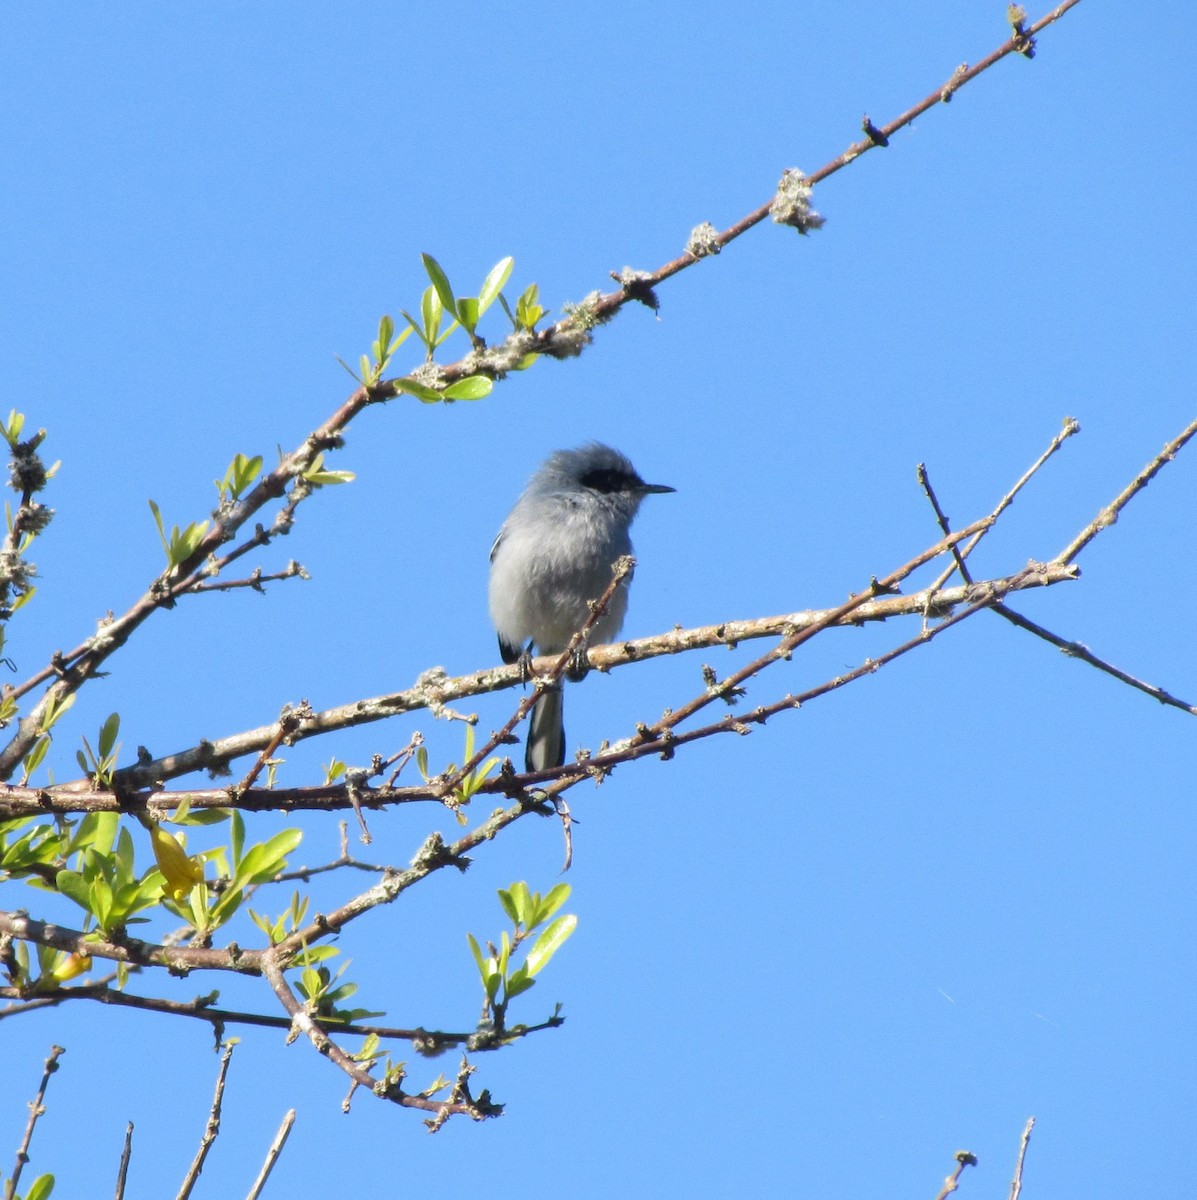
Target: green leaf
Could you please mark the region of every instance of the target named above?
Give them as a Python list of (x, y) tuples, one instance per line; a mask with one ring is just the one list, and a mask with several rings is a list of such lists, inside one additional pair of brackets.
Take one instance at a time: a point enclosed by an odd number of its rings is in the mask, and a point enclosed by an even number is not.
[(570, 914), (557, 919), (545, 929), (529, 952), (525, 964), (530, 976), (535, 976), (546, 965), (553, 955), (572, 934), (576, 928), (577, 920), (576, 915)]
[(25, 416), (14, 409), (9, 412), (8, 420), (4, 428), (4, 436), (11, 446), (15, 448), (24, 425)]
[(88, 908), (96, 917), (99, 924), (105, 929), (109, 928), (110, 917), (113, 901), (113, 889), (106, 879), (98, 875), (90, 880), (88, 891)]
[(394, 320), (388, 315), (384, 314), (380, 319), (379, 325), (378, 338), (373, 344), (372, 348), (377, 362), (383, 363), (389, 355), (394, 332)]
[(409, 333), (414, 331), (429, 350), (431, 350), (431, 343), (427, 337), (422, 326), (416, 323), (413, 317), (404, 310), (401, 310), (401, 314), (407, 322), (409, 326)]
[(444, 398), (448, 400), (459, 400), (472, 401), (484, 398), (490, 394), (493, 389), (493, 381), (486, 376), (475, 375), (464, 378), (448, 386), (443, 393)]
[(422, 260), (427, 273), (445, 310), (456, 314), (457, 308), (454, 296), (447, 277), (437, 261), (431, 255), (421, 254)]
[(238, 866), (242, 858), (245, 835), (245, 825), (243, 815), (237, 810), (233, 810), (230, 822), (230, 832), (231, 852), (234, 869)]
[(357, 383), (361, 384), (364, 382), (340, 356), (334, 355), (335, 359), (342, 367)]
[(512, 893), (517, 885), (512, 885), (512, 890), (498, 889), (498, 896), (506, 914), (513, 924), (518, 926), (522, 921), (517, 904)]
[(56, 880), (56, 885), (60, 893), (64, 895), (86, 911), (91, 912), (88, 885), (83, 876), (77, 872), (70, 870), (62, 870), (57, 873)]
[(396, 387), (401, 391), (412, 395), (425, 403), (441, 403), (444, 397), (442, 393), (408, 378), (401, 378), (394, 381)]
[(302, 830), (293, 829), (281, 831), (263, 843), (251, 847), (240, 861), (235, 871), (234, 885), (241, 887), (266, 881), (278, 873), (285, 864), (285, 857), (297, 847), (302, 839)]
[(533, 987), (536, 981), (529, 975), (525, 963), (508, 979), (505, 989), (505, 998), (509, 1000)]
[(444, 309), (442, 302), (435, 289), (431, 286), (423, 292), (421, 303), (421, 312), (424, 323), (422, 332), (427, 347), (430, 353), (436, 344)]
[(565, 902), (571, 893), (571, 885), (564, 883), (557, 883), (541, 901), (532, 925), (537, 926), (552, 917)]
[(509, 256), (503, 259), (493, 267), (487, 276), (480, 290), (478, 300), (479, 309), (478, 313), (479, 317), (487, 310), (498, 296), (510, 277), (514, 262), (513, 257)]
[(26, 1195), (25, 1200), (46, 1200), (52, 1193), (56, 1178), (50, 1174), (44, 1174), (34, 1181)]
[(40, 765), (44, 759), (49, 748), (51, 739), (48, 734), (42, 733), (37, 739), (23, 761), (24, 770), (26, 777), (32, 774)]
[(105, 856), (111, 852), (116, 839), (121, 815), (113, 811), (90, 814), (95, 819), (90, 827), (91, 831), (90, 849), (94, 850), (97, 854)]
[[(182, 816), (183, 805), (181, 803), (179, 809), (169, 818), (171, 823), (189, 826), (205, 826), (220, 823), (229, 819), (231, 810), (226, 808), (201, 809), (194, 811), (188, 811)], [(185, 800), (189, 803), (189, 798), (185, 798)]]
[(471, 933), (467, 933), (467, 938), (481, 976), (485, 982), (487, 975), (484, 957), (477, 941)]
[(457, 313), (459, 321), (469, 334), (473, 337), (480, 313), (479, 299), (470, 297), (465, 297), (457, 301)]
[(151, 499), (148, 501), (157, 527), (164, 551), (169, 559), (170, 551), (170, 547), (165, 534), (164, 525), (159, 508), (155, 501)]
[(114, 712), (105, 720), (100, 729), (98, 741), (100, 757), (104, 758), (111, 754), (119, 733), (120, 721), (119, 713)]

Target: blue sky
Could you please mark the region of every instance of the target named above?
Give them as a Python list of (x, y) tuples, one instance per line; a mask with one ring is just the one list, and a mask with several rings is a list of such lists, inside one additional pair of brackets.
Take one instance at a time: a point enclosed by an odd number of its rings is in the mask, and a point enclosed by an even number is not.
[[(860, 1194), (932, 1195), (963, 1146), (981, 1158), (962, 1195), (1003, 1194), (1026, 1117), (1037, 1115), (1027, 1187), (1055, 1198), (1188, 1193), (1180, 1163), (1197, 1151), (1192, 718), (1151, 702), (985, 614), (877, 675), (750, 735), (618, 772), (599, 790), (575, 789), (574, 938), (524, 1002), (529, 1022), (563, 1001), (567, 1025), (479, 1063), (479, 1081), (509, 1106), (503, 1120), (426, 1135), (418, 1118), (360, 1096), (342, 1116), (343, 1077), (303, 1046), (249, 1030), (232, 1062), (223, 1130), (196, 1195), (242, 1194), (288, 1106), (299, 1120), (267, 1195), (359, 1194), (464, 1186), (527, 1196), (823, 1195), (849, 1181)], [(595, 437), (613, 442), (678, 495), (651, 499), (640, 516), (628, 635), (834, 604), (936, 539), (914, 468), (922, 460), (957, 525), (986, 513), (1071, 415), (1083, 429), (1016, 503), (972, 561), (978, 574), (1004, 575), (1055, 553), (1193, 416), (1194, 152), (1186, 128), (1197, 14), (1173, 4), (1140, 19), (1087, 0), (1042, 36), (1035, 61), (1012, 57), (815, 191), (827, 227), (809, 238), (766, 225), (661, 288), (662, 311), (625, 310), (580, 360), (539, 363), (479, 403), (433, 408), (402, 400), (363, 414), (334, 462), (358, 480), (320, 496), (263, 566), (300, 559), (312, 581), (195, 600), (158, 615), (82, 696), (60, 741), (58, 772), (69, 773), (77, 738), (119, 709), (124, 746), (161, 753), (271, 720), (285, 701), (327, 706), (406, 687), (429, 665), (463, 673), (497, 661), (485, 604), (486, 554), (502, 517), (544, 454)], [(39, 544), (40, 594), (11, 626), (6, 650), (23, 677), (138, 597), (161, 563), (147, 498), (176, 523), (205, 517), (230, 457), (293, 448), (351, 389), (334, 355), (356, 362), (384, 313), (418, 305), (427, 251), (468, 291), (505, 254), (555, 313), (630, 267), (672, 260), (700, 220), (724, 227), (768, 198), (783, 167), (818, 168), (857, 138), (862, 112), (884, 123), (1005, 37), (1003, 3), (759, 5), (743, 15), (714, 4), (417, 6), (294, 3), (5, 8), (0, 17), (0, 403), (48, 430), (56, 520)], [(217, 1064), (207, 1029), (76, 1005), (0, 1024), (0, 1147), (15, 1147), (48, 1045), (67, 1045), (29, 1169), (55, 1171), (64, 1197), (109, 1190), (127, 1119), (137, 1125), (130, 1196), (176, 1189), (202, 1130)], [(1191, 528), (1197, 473), (1191, 447), (1081, 556), (1082, 580), (1019, 599), (1014, 607), (1139, 675), (1197, 702)], [(548, 821), (518, 826), (461, 877), (437, 878), (342, 939), (364, 1002), (396, 1024), (470, 1025), (479, 1005), (465, 934), (498, 935), (496, 888), (522, 878), (543, 891), (559, 878), (560, 828)], [(702, 661), (726, 674), (758, 648), (655, 661), (570, 688), (568, 729), (576, 745), (620, 736), (700, 689)], [(748, 704), (812, 686), (911, 634), (898, 626), (827, 635), (753, 687)], [(303, 782), (331, 755), (362, 762), (424, 730), (435, 762), (459, 755), (460, 731), (422, 717), (295, 750), (282, 777)], [(373, 818), (373, 859), (404, 863), (441, 818), (404, 810)], [(335, 857), (336, 829), (307, 820), (298, 863)], [(502, 724), (513, 696), (477, 700), (482, 730)], [(170, 994), (186, 1000), (215, 983), (193, 977)], [(334, 904), (358, 882), (338, 879), (319, 895)], [(29, 903), (21, 885), (4, 884), (3, 907)]]

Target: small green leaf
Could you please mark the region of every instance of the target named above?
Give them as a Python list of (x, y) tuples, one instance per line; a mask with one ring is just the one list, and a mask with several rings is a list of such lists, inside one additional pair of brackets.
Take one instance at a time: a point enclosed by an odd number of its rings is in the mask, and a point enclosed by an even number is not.
[(470, 297), (465, 297), (457, 301), (457, 313), (459, 321), (469, 334), (473, 336), (480, 314), (479, 299)]
[(557, 883), (540, 902), (533, 924), (539, 925), (553, 916), (568, 898), (571, 892), (571, 886), (566, 883)]
[(426, 272), (445, 310), (453, 314), (457, 311), (455, 299), (447, 277), (437, 261), (432, 256), (425, 253), (421, 255)]
[(10, 413), (4, 429), (4, 437), (14, 449), (19, 439), (24, 425), (25, 415), (13, 409)]
[(101, 757), (106, 757), (112, 753), (119, 732), (120, 722), (119, 714), (114, 712), (104, 721), (101, 727), (98, 740), (99, 753)]
[(472, 401), (481, 399), (489, 395), (493, 389), (493, 381), (486, 376), (475, 375), (464, 378), (446, 387), (443, 393), (444, 398), (448, 400), (459, 400)]
[(526, 966), (530, 976), (535, 976), (546, 965), (553, 955), (575, 930), (577, 922), (576, 915), (570, 914), (557, 919), (545, 929), (527, 955)]
[(70, 899), (86, 911), (91, 912), (88, 885), (83, 876), (77, 872), (69, 870), (60, 870), (56, 877), (56, 885), (60, 893)]
[(378, 336), (372, 347), (376, 361), (382, 364), (389, 355), (394, 332), (394, 321), (390, 316), (385, 314), (380, 318)]
[(44, 1174), (35, 1180), (26, 1194), (25, 1200), (48, 1200), (53, 1190), (56, 1178), (50, 1174)]
[(159, 508), (155, 501), (151, 499), (148, 501), (157, 527), (164, 551), (169, 559), (170, 547), (165, 534), (164, 525)]
[(507, 256), (495, 265), (487, 276), (480, 290), (478, 299), (479, 311), (479, 317), (487, 310), (498, 296), (510, 277), (514, 262), (513, 257)]
[(42, 733), (38, 738), (31, 749), (25, 757), (23, 761), (24, 770), (26, 778), (38, 768), (47, 754), (51, 740), (48, 734)]
[(397, 388), (401, 391), (412, 395), (425, 403), (441, 403), (444, 397), (442, 393), (408, 378), (401, 378), (394, 381)]
[(499, 889), (497, 894), (506, 914), (513, 924), (517, 926), (522, 923), (518, 914), (518, 910), (511, 892), (505, 889)]
[(525, 964), (510, 976), (505, 987), (505, 999), (509, 1000), (533, 987), (536, 981), (529, 975)]
[(481, 976), (485, 982), (487, 974), (485, 966), (485, 961), (480, 947), (476, 939), (471, 933), (467, 933), (467, 938), (477, 965)]
[(350, 376), (359, 384), (365, 383), (340, 356), (334, 355), (335, 359)]

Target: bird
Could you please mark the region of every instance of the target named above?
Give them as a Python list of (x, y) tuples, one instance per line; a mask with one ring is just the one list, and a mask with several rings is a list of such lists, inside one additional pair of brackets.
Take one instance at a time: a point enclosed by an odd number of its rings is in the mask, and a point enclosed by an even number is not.
[[(591, 442), (577, 448), (554, 451), (535, 472), (501, 528), (490, 552), (489, 611), (498, 635), (499, 650), (504, 663), (527, 662), (534, 646), (540, 654), (560, 654), (591, 615), (590, 603), (600, 598), (611, 582), (614, 563), (632, 551), (629, 529), (646, 495), (675, 492), (672, 486), (645, 483), (626, 456), (606, 444)], [(563, 765), (565, 750), (561, 685), (543, 692), (533, 705), (525, 750), (525, 767), (531, 772)], [(627, 580), (622, 582), (589, 633), (590, 639), (602, 644), (618, 636), (627, 610)], [(585, 672), (584, 648), (578, 666), (577, 677)]]

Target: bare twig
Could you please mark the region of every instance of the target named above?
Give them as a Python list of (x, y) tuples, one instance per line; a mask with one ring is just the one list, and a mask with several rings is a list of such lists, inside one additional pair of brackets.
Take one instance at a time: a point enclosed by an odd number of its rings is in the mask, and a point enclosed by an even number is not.
[(302, 715), (310, 715), (311, 710), (305, 703), (298, 712), (285, 704), (276, 724), (272, 735), (241, 782), (232, 789), (234, 797), (240, 796), (251, 788), (273, 755), (295, 729)]
[(219, 1068), (214, 1096), (202, 1138), (195, 1157), (177, 1195), (177, 1200), (188, 1200), (201, 1172), (209, 1150), (219, 1133), (224, 1087), (235, 1042), (231, 1041), (225, 1044)]
[(44, 1063), (43, 1075), (36, 1095), (29, 1104), (30, 1114), (22, 1140), (17, 1150), (14, 1169), (5, 1189), (3, 1200), (13, 1200), (24, 1167), (29, 1160), (29, 1150), (37, 1121), (45, 1113), (44, 1101), (50, 1077), (58, 1070), (58, 1059), (66, 1051), (63, 1047), (52, 1045), (50, 1053)]
[(1011, 1185), (1010, 1200), (1018, 1200), (1021, 1192), (1024, 1164), (1030, 1138), (1037, 1119), (1033, 1116), (1028, 1119), (1021, 1138), (1015, 1171)]
[(256, 1179), (247, 1196), (247, 1200), (257, 1200), (285, 1145), (296, 1117), (296, 1109), (290, 1109), (286, 1114), (268, 1150), (266, 1158)]
[[(1080, 425), (1073, 417), (1065, 417), (1062, 427), (1045, 450), (1001, 499), (990, 515), (989, 524), (970, 539), (968, 543), (959, 549), (957, 561), (967, 559), (978, 544), (1023, 489), (1038, 472), (1063, 445), (1066, 440), (1080, 432)], [(941, 528), (946, 533), (947, 519), (939, 508), (937, 502), (931, 496)], [(946, 582), (956, 566), (946, 570), (931, 587), (932, 591)], [(925, 467), (920, 464), (922, 474), (926, 472)]]
[(1197, 421), (1194, 421), (1164, 447), (1136, 476), (1134, 480), (1088, 525), (1073, 540), (1053, 561), (1064, 563), (1072, 562), (1082, 550), (1105, 528), (1115, 523), (1122, 510), (1137, 493), (1142, 490), (1197, 432)]
[(281, 571), (270, 573), (263, 573), (259, 567), (248, 577), (243, 579), (210, 583), (196, 583), (190, 589), (189, 594), (225, 591), (246, 588), (250, 588), (264, 594), (264, 584), (296, 577), (304, 579), (310, 578), (307, 572), (298, 562), (293, 560)]
[(303, 867), (280, 873), (268, 883), (279, 883), (295, 881), (308, 882), (314, 876), (340, 869), (354, 869), (376, 874), (384, 874), (389, 868), (383, 865), (365, 863), (350, 855), (348, 847), (347, 824), (344, 820), (339, 823), (340, 839), (340, 853), (337, 859), (316, 867)]
[(1093, 654), (1087, 647), (1078, 642), (1062, 638), (1003, 604), (995, 604), (993, 610), (1015, 625), (1032, 633), (1055, 646), (1070, 657), (1083, 661), (1133, 688), (1142, 692), (1163, 704), (1177, 708), (1192, 715), (1197, 715), (1197, 707), (1174, 696), (1162, 688), (1134, 677)]
[[(919, 463), (916, 469), (916, 477), (934, 511), (941, 533), (946, 537), (951, 533), (949, 521), (940, 504), (932, 486), (925, 463)], [(953, 543), (951, 551), (962, 580), (966, 585), (974, 582), (968, 569), (959, 545)], [(979, 533), (975, 536), (978, 540), (983, 535)]]
[(134, 1127), (133, 1123), (129, 1122), (126, 1129), (123, 1148), (119, 1164), (115, 1195), (115, 1200), (123, 1200), (125, 1191), (128, 1170), (131, 1159), (131, 1146)]
[[(165, 1015), (194, 1019), (209, 1023), (222, 1037), (224, 1026), (232, 1024), (288, 1030), (293, 1024), (288, 1018), (277, 1015), (218, 1008), (212, 1003), (215, 993), (188, 1001), (175, 1001), (157, 997), (144, 996), (98, 984), (81, 984), (74, 986), (67, 986), (27, 1001), (18, 1001), (0, 1009), (0, 1020), (38, 1009), (81, 1000)], [(395, 1027), (318, 1018), (314, 1017), (316, 1024), (326, 1032), (355, 1036), (372, 1036), (446, 1049), (469, 1042), (475, 1031), (430, 1030), (423, 1027)], [(550, 1019), (538, 1024), (523, 1024), (505, 1035), (510, 1041), (557, 1026), (561, 1022)], [(0, 997), (9, 997), (17, 992), (16, 988), (0, 988)]]

